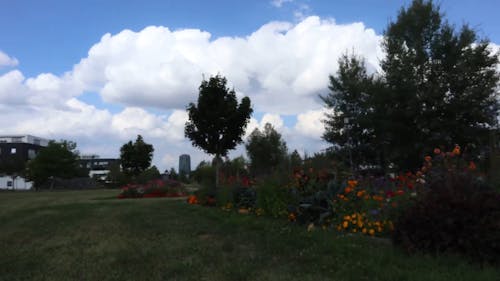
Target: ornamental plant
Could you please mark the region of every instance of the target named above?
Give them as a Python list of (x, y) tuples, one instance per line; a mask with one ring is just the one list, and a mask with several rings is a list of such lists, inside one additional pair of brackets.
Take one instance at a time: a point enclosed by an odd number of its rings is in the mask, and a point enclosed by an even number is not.
[(435, 149), (433, 157), (427, 156), (422, 170), (426, 171), (425, 180), (425, 189), (418, 193), (412, 205), (399, 215), (394, 224), (394, 231), (392, 237), (394, 243), (409, 252), (423, 252), (435, 254), (446, 252), (458, 253), (481, 262), (500, 263), (500, 194), (489, 187), (473, 162), (466, 160), (470, 157), (461, 155), (460, 147), (456, 146), (451, 152), (443, 152), (439, 149)]
[(152, 180), (144, 184), (128, 184), (122, 187), (121, 186), (121, 191), (118, 197), (119, 199), (130, 198), (144, 198), (167, 197), (177, 197), (186, 196), (186, 191), (184, 186), (180, 182), (173, 180)]

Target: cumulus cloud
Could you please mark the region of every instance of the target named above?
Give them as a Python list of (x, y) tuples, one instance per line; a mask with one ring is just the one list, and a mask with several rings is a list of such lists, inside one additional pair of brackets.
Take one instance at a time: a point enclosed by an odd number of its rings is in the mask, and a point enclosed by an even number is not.
[[(2, 115), (0, 122), (0, 134), (22, 133), (57, 139), (65, 138), (78, 142), (82, 152), (99, 154), (103, 156), (118, 157), (120, 145), (140, 134), (155, 146), (154, 164), (162, 168), (170, 166), (176, 167), (178, 156), (183, 153), (191, 154), (194, 167), (198, 161), (210, 159), (206, 154), (195, 148), (184, 137), (184, 125), (188, 117), (184, 109), (187, 103), (196, 100), (201, 79), (219, 73), (227, 77), (231, 87), (235, 88), (240, 99), (244, 94), (250, 97), (255, 111), (261, 118), (252, 118), (246, 130), (246, 137), (254, 128), (262, 128), (269, 121), (284, 137), (291, 149), (313, 152), (324, 146), (320, 139), (322, 132), (321, 113), (318, 95), (327, 91), (328, 75), (336, 72), (338, 57), (347, 50), (363, 55), (369, 66), (377, 70), (379, 59), (384, 57), (379, 45), (381, 37), (361, 23), (338, 24), (332, 19), (321, 19), (312, 15), (297, 23), (281, 22), (270, 22), (247, 36), (212, 38), (209, 32), (196, 29), (172, 30), (166, 27), (151, 26), (139, 31), (124, 30), (116, 34), (105, 34), (72, 69), (60, 76), (49, 73), (42, 73), (34, 77), (24, 77), (23, 73), (16, 69), (0, 75), (0, 108)], [(124, 106), (118, 113), (81, 101), (80, 96), (89, 92), (98, 94), (104, 102)], [(16, 66), (18, 61), (0, 52), (0, 65)], [(287, 127), (283, 119), (285, 115), (297, 115), (297, 124)], [(242, 145), (234, 153), (242, 154)]]
[(151, 26), (137, 32), (125, 30), (115, 35), (107, 34), (89, 50), (88, 56), (75, 65), (72, 74), (73, 79), (87, 91), (97, 91), (106, 102), (122, 104), (126, 106), (156, 107), (166, 109), (184, 108), (186, 104), (196, 98), (201, 78), (219, 73), (225, 76), (235, 89), (250, 96), (257, 111), (285, 114), (294, 114), (302, 112), (306, 108), (317, 107), (317, 95), (325, 90), (328, 83), (328, 75), (337, 71), (337, 58), (347, 50), (352, 50), (366, 57), (368, 64), (378, 67), (378, 63), (383, 54), (379, 44), (381, 37), (361, 23), (338, 25), (332, 19), (324, 20), (312, 15), (295, 24), (284, 22), (270, 22), (246, 37), (224, 37), (212, 39), (210, 33), (195, 29), (186, 29), (173, 31), (165, 27)]
[(300, 135), (305, 136), (311, 138), (320, 139), (324, 132), (324, 126), (323, 121), (325, 118), (326, 109), (321, 109), (319, 110), (313, 110), (302, 113), (297, 116), (297, 122), (294, 127), (295, 131)]
[(8, 55), (0, 50), (0, 68), (5, 67), (14, 67), (18, 65), (19, 63), (17, 59)]

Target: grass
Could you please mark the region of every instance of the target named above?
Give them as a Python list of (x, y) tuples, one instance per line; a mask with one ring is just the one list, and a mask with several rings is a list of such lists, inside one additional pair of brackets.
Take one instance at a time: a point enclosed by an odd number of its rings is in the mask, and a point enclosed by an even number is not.
[(0, 193), (0, 280), (455, 280), (498, 280), (500, 269), (472, 265), (457, 257), (408, 256), (388, 244), (376, 242), (368, 238), (339, 236), (327, 231), (307, 232), (304, 228), (292, 226), (284, 221), (229, 213), (216, 209), (188, 205), (182, 201), (162, 198), (115, 200), (116, 190), (93, 190), (89, 191)]

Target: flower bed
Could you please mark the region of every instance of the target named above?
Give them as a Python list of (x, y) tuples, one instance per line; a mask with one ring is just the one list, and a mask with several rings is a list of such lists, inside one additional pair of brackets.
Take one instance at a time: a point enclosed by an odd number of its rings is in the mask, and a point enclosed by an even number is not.
[(125, 186), (121, 187), (121, 192), (118, 196), (119, 199), (132, 198), (149, 198), (172, 197), (181, 197), (188, 196), (184, 186), (180, 182), (172, 180), (153, 180), (143, 184), (128, 184)]

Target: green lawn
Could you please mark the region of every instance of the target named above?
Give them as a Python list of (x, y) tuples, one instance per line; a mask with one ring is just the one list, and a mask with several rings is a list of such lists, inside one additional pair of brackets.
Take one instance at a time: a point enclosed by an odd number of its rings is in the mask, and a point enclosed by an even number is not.
[(0, 193), (0, 280), (399, 280), (498, 280), (500, 270), (488, 267), (482, 269), (455, 257), (408, 256), (388, 244), (361, 237), (342, 237), (326, 231), (307, 232), (304, 228), (291, 226), (284, 221), (229, 213), (216, 209), (188, 205), (182, 201), (167, 199), (137, 199), (115, 200), (116, 190), (93, 191)]

